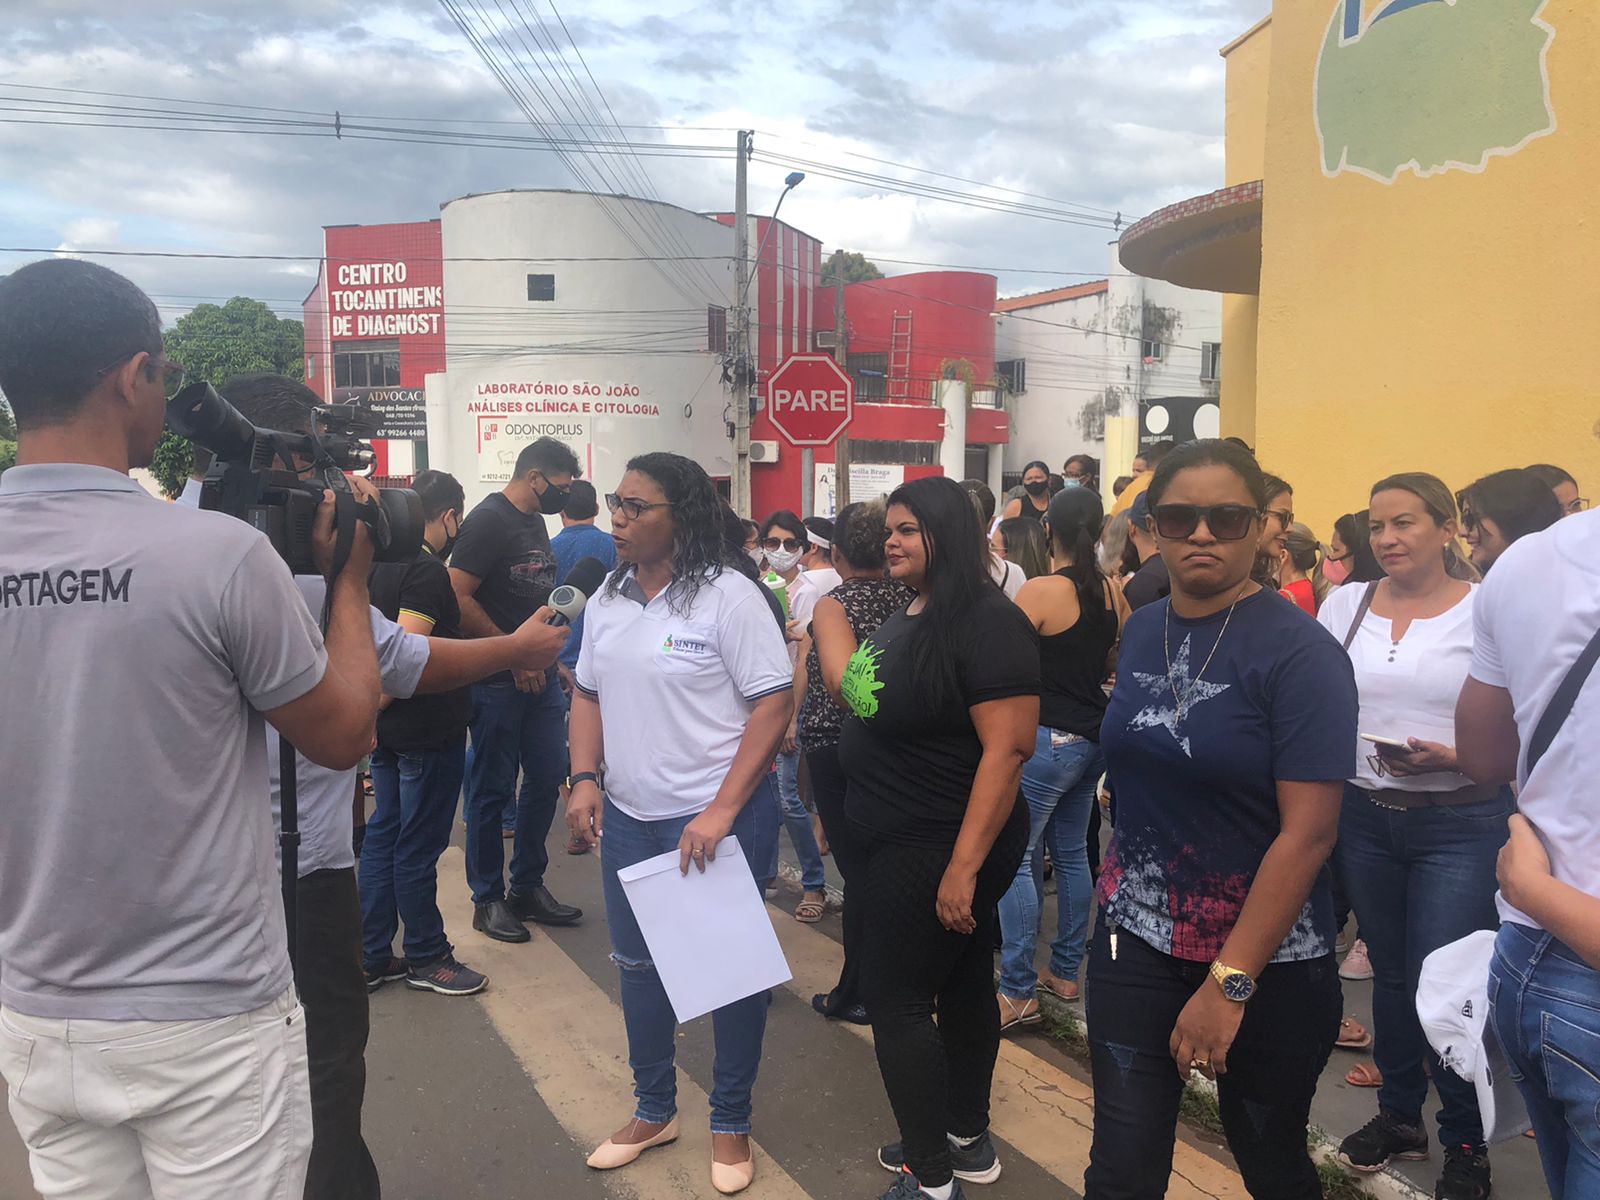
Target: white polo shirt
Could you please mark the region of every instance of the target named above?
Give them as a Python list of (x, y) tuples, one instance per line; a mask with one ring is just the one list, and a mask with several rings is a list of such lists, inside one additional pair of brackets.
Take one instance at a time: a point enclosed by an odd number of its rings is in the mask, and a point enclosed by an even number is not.
[(606, 791), (611, 802), (638, 820), (662, 820), (699, 813), (712, 803), (733, 761), (755, 702), (792, 688), (792, 673), (785, 642), (759, 585), (732, 569), (704, 581), (685, 612), (672, 585), (648, 600), (627, 567), (614, 594), (609, 583), (590, 599), (585, 610), (585, 632), (575, 675), (576, 688), (599, 703), (605, 738)]

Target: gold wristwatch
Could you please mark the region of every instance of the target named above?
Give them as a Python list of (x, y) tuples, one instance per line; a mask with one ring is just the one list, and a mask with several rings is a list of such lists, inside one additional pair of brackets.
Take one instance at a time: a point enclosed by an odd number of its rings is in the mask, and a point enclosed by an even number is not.
[(1211, 965), (1210, 974), (1228, 1000), (1241, 1004), (1251, 999), (1255, 992), (1257, 985), (1255, 980), (1245, 972), (1228, 966), (1217, 960)]

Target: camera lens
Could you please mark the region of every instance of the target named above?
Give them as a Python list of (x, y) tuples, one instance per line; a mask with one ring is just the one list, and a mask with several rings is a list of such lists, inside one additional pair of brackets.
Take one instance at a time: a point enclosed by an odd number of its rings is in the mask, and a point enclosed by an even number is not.
[(230, 461), (247, 460), (253, 448), (257, 429), (207, 382), (198, 381), (183, 388), (167, 404), (167, 425), (177, 434), (199, 444), (209, 450), (219, 459)]

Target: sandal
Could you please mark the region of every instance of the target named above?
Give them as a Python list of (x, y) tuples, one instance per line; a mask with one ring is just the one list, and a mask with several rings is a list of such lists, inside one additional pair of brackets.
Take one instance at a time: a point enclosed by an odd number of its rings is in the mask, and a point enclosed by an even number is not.
[[(813, 893), (807, 892), (794, 912), (794, 918), (799, 922), (811, 924), (818, 923), (826, 912), (826, 893)], [(811, 896), (820, 896), (820, 899), (810, 899)]]
[(1374, 1037), (1371, 1031), (1353, 1018), (1346, 1016), (1341, 1021), (1336, 1048), (1358, 1052), (1370, 1049), (1374, 1043)]
[(1345, 1081), (1353, 1087), (1362, 1088), (1380, 1088), (1384, 1082), (1381, 1074), (1373, 1064), (1362, 1062), (1353, 1067), (1345, 1076)]
[(1000, 1029), (1002, 1033), (1012, 1028), (1038, 1024), (1042, 1019), (1037, 998), (1019, 1001), (1002, 993), (996, 993), (1000, 1011)]

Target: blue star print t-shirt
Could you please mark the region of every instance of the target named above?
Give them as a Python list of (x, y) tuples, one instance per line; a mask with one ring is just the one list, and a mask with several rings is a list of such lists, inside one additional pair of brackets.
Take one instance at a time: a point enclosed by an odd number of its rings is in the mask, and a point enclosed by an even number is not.
[[(1109, 923), (1182, 961), (1215, 961), (1239, 916), (1261, 861), (1280, 831), (1276, 781), (1343, 781), (1353, 776), (1358, 701), (1351, 663), (1335, 638), (1294, 604), (1265, 589), (1241, 600), (1228, 623), (1226, 610), (1198, 621), (1179, 618), (1165, 601), (1135, 611), (1125, 628), (1115, 687), (1102, 729), (1102, 742), (1116, 799), (1116, 828), (1097, 889)], [(1323, 867), (1303, 912), (1272, 961), (1304, 961), (1331, 953), (1334, 934), (1329, 872)]]

